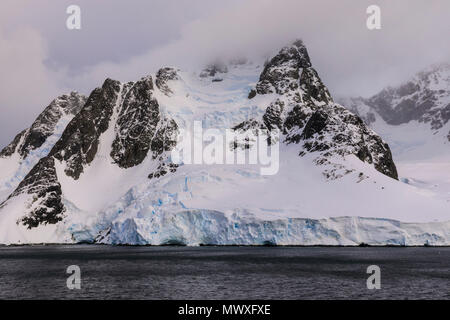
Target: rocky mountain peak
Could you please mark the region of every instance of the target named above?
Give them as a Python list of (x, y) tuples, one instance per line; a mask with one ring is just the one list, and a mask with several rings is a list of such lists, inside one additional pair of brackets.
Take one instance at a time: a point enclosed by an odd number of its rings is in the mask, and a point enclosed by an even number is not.
[(289, 46), (284, 47), (279, 54), (275, 56), (272, 60), (277, 61), (280, 63), (283, 63), (287, 61), (292, 61), (297, 64), (299, 68), (303, 68), (312, 67), (311, 63), (307, 49), (302, 40), (297, 39)]
[(52, 103), (57, 105), (67, 113), (70, 114), (75, 115), (80, 111), (87, 99), (87, 97), (81, 94), (76, 91), (73, 91), (68, 94), (65, 94), (60, 96), (55, 99)]
[(170, 88), (168, 84), (168, 82), (173, 80), (177, 80), (181, 79), (179, 77), (176, 69), (171, 67), (166, 67), (159, 69), (157, 73), (156, 74), (156, 79), (155, 81), (156, 85), (160, 91), (162, 91), (165, 95), (170, 96), (174, 93), (173, 92)]
[(68, 94), (64, 94), (54, 99), (37, 118), (33, 123), (30, 128), (23, 131), (18, 135), (14, 139), (11, 143), (0, 152), (0, 157), (6, 157), (17, 151), (22, 158), (26, 158), (31, 151), (39, 148), (43, 145), (47, 138), (53, 134), (58, 123), (64, 115), (74, 116), (79, 112), (86, 102), (86, 97), (78, 92), (74, 91)]
[(292, 44), (281, 49), (279, 53), (273, 57), (270, 61), (266, 62), (263, 72), (262, 72), (258, 83), (256, 87), (256, 92), (260, 94), (276, 93), (281, 94), (285, 93), (290, 90), (294, 90), (298, 88), (300, 76), (302, 69), (311, 67), (310, 59), (306, 48), (301, 40), (297, 40)]
[(300, 39), (289, 46), (285, 47), (265, 65), (255, 89), (250, 93), (249, 98), (253, 98), (257, 95), (278, 94), (268, 105), (264, 114), (260, 120), (252, 119), (235, 127), (236, 131), (249, 127), (281, 130), (284, 137), (284, 142), (288, 144), (301, 144), (302, 149), (298, 154), (314, 153), (318, 154), (315, 163), (328, 166), (324, 173), (327, 178), (333, 179), (338, 178), (347, 172), (352, 172), (329, 160), (333, 156), (342, 157), (353, 154), (362, 161), (373, 165), (377, 170), (397, 180), (398, 176), (389, 147), (381, 138), (368, 128), (360, 118), (334, 102), (327, 88), (321, 80), (316, 70), (312, 67), (306, 47)]

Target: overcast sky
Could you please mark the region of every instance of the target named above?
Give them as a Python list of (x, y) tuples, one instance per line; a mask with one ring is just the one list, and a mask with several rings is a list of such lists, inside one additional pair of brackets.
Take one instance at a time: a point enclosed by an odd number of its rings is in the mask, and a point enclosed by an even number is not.
[[(450, 60), (450, 0), (338, 0), (220, 0), (110, 0), (106, 1), (94, 0), (1, 0), (0, 6), (0, 148), (7, 144), (22, 129), (29, 126), (34, 119), (53, 98), (63, 93), (75, 90), (87, 94), (107, 77), (125, 81), (135, 80), (165, 65), (184, 67), (200, 66), (218, 57), (246, 56), (250, 58), (269, 55), (296, 38), (302, 38), (307, 46), (313, 64), (333, 95), (371, 96), (387, 85), (395, 85), (431, 64)], [(375, 3), (381, 7), (382, 30), (367, 30), (366, 25), (366, 7)], [(67, 30), (66, 25), (66, 9), (71, 3), (81, 7), (81, 30)]]

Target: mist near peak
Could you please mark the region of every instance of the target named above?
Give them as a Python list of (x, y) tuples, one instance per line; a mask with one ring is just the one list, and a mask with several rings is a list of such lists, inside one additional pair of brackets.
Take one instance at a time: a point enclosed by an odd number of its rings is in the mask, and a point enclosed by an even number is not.
[(333, 96), (371, 96), (387, 86), (399, 84), (431, 64), (450, 60), (450, 43), (444, 39), (450, 32), (450, 2), (443, 0), (422, 1), (418, 0), (376, 1), (381, 9), (382, 30), (368, 30), (366, 26), (366, 9), (374, 1), (334, 0), (307, 1), (303, 0), (232, 0), (224, 2), (207, 0), (157, 0), (144, 2), (137, 0), (124, 1), (110, 0), (106, 8), (102, 2), (81, 0), (77, 3), (82, 9), (82, 30), (72, 31), (65, 27), (66, 9), (72, 2), (64, 0), (58, 2), (47, 0), (37, 2), (5, 0), (0, 3), (0, 65), (2, 69), (0, 80), (1, 135), (0, 146), (6, 145), (18, 131), (28, 126), (50, 101), (58, 95), (74, 90), (87, 94), (109, 77), (123, 81), (132, 81), (156, 71), (161, 67), (172, 66), (190, 70), (200, 70), (217, 59), (225, 61), (244, 57), (250, 60), (263, 61), (274, 55), (284, 46), (299, 38), (303, 40), (307, 48), (313, 65)]

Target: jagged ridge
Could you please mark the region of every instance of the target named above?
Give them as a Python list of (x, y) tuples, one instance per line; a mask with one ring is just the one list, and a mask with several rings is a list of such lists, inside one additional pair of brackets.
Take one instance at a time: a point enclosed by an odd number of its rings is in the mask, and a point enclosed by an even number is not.
[[(353, 153), (362, 161), (372, 164), (380, 172), (395, 179), (399, 179), (389, 146), (375, 133), (367, 127), (360, 118), (334, 102), (328, 90), (311, 64), (307, 50), (302, 41), (298, 40), (291, 45), (282, 49), (279, 54), (267, 63), (256, 86), (256, 91), (248, 97), (253, 98), (258, 94), (264, 95), (275, 93), (279, 95), (269, 104), (261, 120), (253, 119), (234, 128), (241, 131), (250, 128), (280, 129), (284, 134), (286, 143), (302, 144), (303, 148), (299, 155), (303, 155), (307, 152), (320, 152), (320, 156), (316, 160), (317, 164), (331, 164), (328, 158), (333, 155), (345, 156)], [(333, 170), (323, 172), (329, 178), (336, 178), (342, 176)], [(341, 169), (341, 165), (336, 166)]]

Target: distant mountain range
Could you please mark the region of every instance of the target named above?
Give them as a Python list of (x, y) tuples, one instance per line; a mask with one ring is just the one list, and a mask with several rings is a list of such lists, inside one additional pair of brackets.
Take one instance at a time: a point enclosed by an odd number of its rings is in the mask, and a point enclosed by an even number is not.
[[(348, 108), (362, 116), (368, 124), (376, 121), (375, 114), (378, 114), (388, 125), (398, 125), (416, 121), (429, 124), (431, 129), (436, 131), (440, 130), (447, 125), (450, 120), (450, 64), (439, 64), (419, 73), (412, 79), (397, 87), (389, 87), (368, 99), (359, 98), (355, 99), (350, 99)], [(447, 131), (447, 136), (450, 141), (450, 132)]]
[[(348, 98), (338, 99), (341, 103), (345, 104), (348, 109), (358, 115), (370, 126), (377, 129), (380, 134), (385, 137), (383, 126), (399, 126), (403, 128), (406, 126), (419, 128), (424, 131), (424, 135), (431, 134), (436, 137), (440, 144), (446, 144), (450, 150), (450, 64), (445, 63), (443, 64), (435, 65), (417, 74), (410, 80), (397, 87), (388, 87), (377, 94), (369, 98)], [(416, 139), (410, 139), (411, 143)]]

